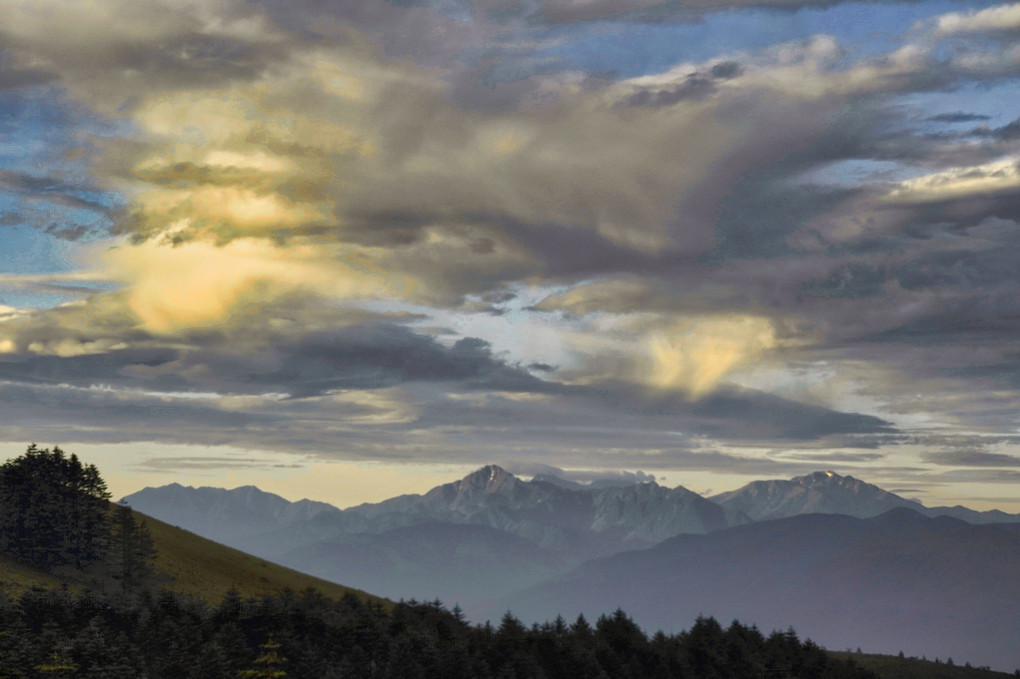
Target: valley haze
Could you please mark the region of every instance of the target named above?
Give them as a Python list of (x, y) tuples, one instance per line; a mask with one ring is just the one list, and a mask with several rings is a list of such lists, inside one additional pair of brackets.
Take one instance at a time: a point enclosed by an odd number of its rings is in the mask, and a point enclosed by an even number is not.
[(498, 620), (508, 609), (526, 622), (599, 615), (621, 607), (646, 629), (678, 632), (700, 614), (757, 624), (763, 630), (794, 628), (831, 649), (862, 647), (870, 652), (964, 659), (1006, 670), (1020, 666), (1020, 516), (997, 511), (979, 512), (962, 507), (927, 507), (850, 476), (820, 471), (788, 480), (755, 481), (739, 489), (707, 499), (682, 487), (667, 488), (650, 481), (617, 478), (582, 484), (548, 473), (524, 480), (492, 464), (421, 495), (406, 495), (342, 510), (325, 503), (305, 500), (293, 503), (249, 485), (234, 489), (172, 485), (144, 489), (123, 499), (135, 509), (242, 550), (313, 575), (394, 599), (437, 599), (462, 608), (473, 621)]

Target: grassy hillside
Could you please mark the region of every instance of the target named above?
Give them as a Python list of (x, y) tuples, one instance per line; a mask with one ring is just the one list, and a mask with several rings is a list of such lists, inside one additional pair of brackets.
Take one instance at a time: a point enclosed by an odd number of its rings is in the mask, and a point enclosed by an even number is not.
[(836, 652), (832, 655), (842, 658), (851, 658), (859, 665), (875, 672), (882, 679), (1006, 679), (1016, 675), (960, 665), (949, 665), (944, 662), (939, 663), (914, 658), (872, 654)]
[(65, 578), (26, 566), (0, 553), (0, 590), (16, 595), (25, 589), (36, 586), (49, 587), (58, 587), (64, 584), (68, 584), (72, 586), (79, 584), (76, 580)]
[(172, 590), (197, 596), (211, 603), (217, 603), (230, 588), (237, 589), (244, 597), (278, 593), (287, 587), (299, 592), (310, 587), (315, 588), (328, 597), (336, 599), (349, 592), (388, 606), (393, 605), (388, 600), (298, 572), (206, 539), (184, 530), (149, 517), (139, 514), (139, 518), (145, 520), (154, 540), (158, 553), (155, 564), (157, 571), (173, 578)]
[[(136, 512), (139, 520), (144, 519), (152, 535), (158, 554), (155, 563), (156, 571), (169, 578), (166, 587), (181, 593), (198, 596), (214, 606), (230, 588), (237, 589), (244, 598), (276, 594), (287, 588), (299, 592), (311, 587), (336, 600), (350, 591), (361, 598), (379, 602), (388, 608), (393, 604), (387, 600), (292, 570), (211, 541), (184, 530)], [(88, 582), (88, 578), (67, 571), (54, 574), (31, 568), (0, 555), (0, 582), (11, 595), (31, 586), (83, 588)]]

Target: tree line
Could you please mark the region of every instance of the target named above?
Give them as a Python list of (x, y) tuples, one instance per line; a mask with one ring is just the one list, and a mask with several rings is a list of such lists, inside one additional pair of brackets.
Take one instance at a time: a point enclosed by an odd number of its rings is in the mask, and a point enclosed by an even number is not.
[(112, 503), (105, 483), (95, 465), (85, 464), (74, 454), (69, 455), (59, 448), (40, 448), (32, 443), (24, 454), (0, 465), (0, 553), (26, 565), (49, 572), (71, 571), (101, 580), (116, 581), (125, 589), (139, 586), (155, 577), (152, 563), (156, 554), (153, 542), (144, 521), (139, 522), (129, 507)]
[(150, 590), (104, 595), (32, 588), (16, 599), (0, 597), (0, 677), (92, 677), (106, 679), (210, 679), (246, 677), (397, 679), (756, 679), (778, 677), (809, 679), (872, 679), (876, 676), (847, 660), (836, 660), (811, 641), (801, 641), (792, 630), (767, 635), (735, 621), (725, 628), (712, 618), (699, 618), (689, 630), (673, 636), (659, 632), (649, 638), (622, 610), (600, 617), (591, 625), (581, 616), (569, 625), (562, 619), (527, 627), (508, 612), (497, 626), (468, 624), (457, 609), (448, 610), (438, 603), (401, 602), (388, 609), (351, 595), (333, 601), (313, 589), (247, 599), (232, 591), (216, 606), (166, 590)]

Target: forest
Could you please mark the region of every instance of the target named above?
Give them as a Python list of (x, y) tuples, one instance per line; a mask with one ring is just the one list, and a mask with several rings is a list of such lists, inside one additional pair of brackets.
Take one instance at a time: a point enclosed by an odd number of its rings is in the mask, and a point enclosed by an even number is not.
[(419, 679), (438, 677), (451, 679), (600, 678), (639, 679), (658, 678), (741, 679), (777, 677), (866, 679), (875, 676), (847, 660), (836, 660), (810, 641), (801, 641), (792, 630), (765, 635), (736, 621), (725, 628), (712, 618), (700, 618), (683, 634), (647, 636), (621, 611), (602, 616), (591, 625), (582, 616), (569, 625), (562, 619), (527, 627), (508, 613), (497, 626), (468, 624), (456, 608), (451, 612), (437, 603), (402, 602), (387, 610), (351, 595), (334, 602), (314, 590), (246, 600), (231, 592), (217, 607), (164, 590), (99, 597), (90, 592), (32, 589), (17, 598), (0, 601), (0, 676), (206, 679), (224, 677), (258, 677)]
[(179, 593), (152, 569), (157, 546), (129, 507), (112, 504), (98, 469), (57, 448), (44, 450), (32, 445), (24, 455), (0, 466), (0, 549), (5, 557), (45, 571), (86, 573), (88, 585), (77, 589), (33, 587), (13, 596), (5, 585), (0, 596), (0, 677), (46, 677), (214, 679), (232, 677), (360, 678), (539, 679), (639, 678), (758, 679), (765, 677), (864, 679), (876, 676), (847, 659), (839, 660), (791, 629), (766, 634), (735, 621), (725, 627), (711, 617), (700, 617), (683, 633), (646, 635), (621, 609), (589, 623), (582, 615), (570, 624), (562, 618), (528, 627), (508, 611), (497, 624), (470, 624), (457, 607), (449, 611), (439, 602), (410, 601), (387, 605), (348, 595), (334, 601), (313, 589), (247, 598), (232, 590), (217, 605)]

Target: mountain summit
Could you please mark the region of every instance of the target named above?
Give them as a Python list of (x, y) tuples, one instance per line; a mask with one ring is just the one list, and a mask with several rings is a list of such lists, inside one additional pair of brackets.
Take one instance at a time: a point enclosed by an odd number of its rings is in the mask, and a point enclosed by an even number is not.
[(843, 476), (831, 471), (820, 471), (788, 480), (772, 480), (754, 481), (739, 489), (713, 496), (709, 499), (721, 505), (744, 513), (756, 521), (779, 519), (808, 513), (841, 514), (862, 518), (874, 517), (896, 507), (907, 507), (920, 511), (924, 509), (921, 504), (901, 497), (848, 475)]

